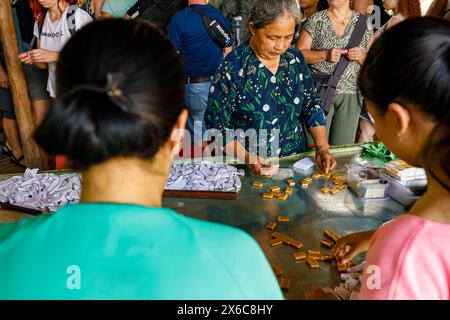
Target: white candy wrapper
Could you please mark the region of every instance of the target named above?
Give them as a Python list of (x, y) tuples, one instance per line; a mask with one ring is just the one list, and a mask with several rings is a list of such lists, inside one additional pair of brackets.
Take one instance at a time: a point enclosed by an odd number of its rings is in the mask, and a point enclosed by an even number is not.
[[(81, 175), (76, 173), (58, 175), (51, 173), (44, 173), (38, 174), (38, 169), (27, 169), (23, 176), (15, 176), (0, 182), (0, 202), (10, 203), (10, 204), (34, 209), (43, 210), (54, 211), (70, 203), (78, 203), (80, 198), (81, 184)], [(207, 162), (203, 162), (195, 165), (174, 165), (165, 189), (172, 190), (219, 191), (226, 192), (238, 192), (241, 188), (241, 183), (240, 176), (244, 176), (244, 171), (230, 165), (224, 164), (216, 164)]]
[(165, 189), (170, 190), (199, 191), (211, 191), (234, 192), (238, 192), (241, 188), (241, 181), (239, 177), (244, 175), (244, 170), (239, 170), (233, 166), (225, 164), (216, 164), (205, 161), (198, 164), (190, 164), (174, 165), (170, 174)]
[(75, 173), (58, 175), (54, 174), (38, 174), (38, 169), (27, 169), (23, 176), (16, 176), (1, 182), (0, 183), (0, 201), (16, 205), (34, 209), (54, 211), (63, 206), (70, 203), (75, 203), (79, 202), (81, 186), (81, 176)]

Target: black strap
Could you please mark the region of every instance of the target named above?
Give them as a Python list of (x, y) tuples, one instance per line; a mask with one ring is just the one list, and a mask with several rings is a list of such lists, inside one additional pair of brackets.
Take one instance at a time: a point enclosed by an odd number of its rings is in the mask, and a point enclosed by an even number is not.
[(446, 15), (450, 13), (450, 8), (449, 8), (442, 14), (441, 18), (444, 19)]
[(242, 2), (244, 1), (237, 1), (237, 11), (236, 15), (242, 15)]
[[(360, 15), (353, 31), (350, 39), (346, 47), (346, 49), (354, 48), (360, 44), (362, 40), (367, 29), (367, 16)], [(329, 78), (327, 85), (336, 88), (340, 79), (344, 73), (350, 62), (348, 58), (344, 56), (341, 56), (340, 60), (337, 66), (335, 71)]]
[[(199, 9), (195, 8), (194, 5), (191, 5), (190, 8), (195, 12), (202, 17), (206, 17), (206, 15), (202, 13)], [(211, 20), (212, 18), (209, 17), (207, 18), (210, 18)]]

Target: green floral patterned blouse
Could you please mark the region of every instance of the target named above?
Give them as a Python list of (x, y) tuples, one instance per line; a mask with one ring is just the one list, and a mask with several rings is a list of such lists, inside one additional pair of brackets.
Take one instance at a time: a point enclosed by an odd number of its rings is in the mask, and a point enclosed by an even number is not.
[[(301, 52), (292, 45), (281, 57), (279, 67), (275, 75), (259, 60), (248, 43), (244, 43), (227, 56), (214, 77), (210, 90), (207, 110), (205, 116), (205, 121), (207, 129), (220, 129), (224, 138), (232, 130), (241, 129), (245, 131), (255, 128), (257, 137), (257, 149), (250, 148), (254, 152), (258, 154), (261, 147), (267, 147), (267, 156), (285, 156), (305, 151), (307, 147), (306, 138), (302, 123), (309, 129), (318, 126), (324, 126), (326, 120), (308, 67)], [(274, 142), (277, 131), (279, 135), (278, 143)], [(247, 143), (245, 148), (250, 149)]]

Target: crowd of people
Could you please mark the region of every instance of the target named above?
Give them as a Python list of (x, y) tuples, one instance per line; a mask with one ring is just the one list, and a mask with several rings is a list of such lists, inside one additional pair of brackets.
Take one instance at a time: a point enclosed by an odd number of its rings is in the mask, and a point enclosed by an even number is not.
[[(185, 0), (129, 0), (125, 1), (105, 0), (19, 0), (12, 3), (20, 51), (19, 59), (23, 62), (36, 126), (40, 123), (55, 98), (55, 70), (59, 52), (68, 39), (80, 28), (91, 21), (110, 18), (139, 19), (150, 21), (168, 36), (178, 51), (185, 67), (185, 103), (189, 112), (187, 129), (192, 143), (204, 147), (209, 137), (205, 130), (220, 130), (225, 137), (230, 131), (254, 129), (256, 141), (251, 152), (248, 145), (223, 139), (223, 150), (246, 161), (256, 172), (261, 173), (261, 162), (266, 166), (265, 176), (277, 171), (260, 156), (284, 156), (304, 151), (309, 147), (316, 147), (318, 162), (322, 169), (329, 170), (334, 167), (334, 161), (328, 151), (329, 146), (374, 141), (374, 125), (363, 106), (363, 100), (357, 81), (361, 66), (373, 40), (386, 30), (404, 19), (421, 15), (419, 0), (388, 0), (384, 1), (360, 0), (331, 1), (317, 0), (288, 1), (272, 8), (264, 8), (263, 2), (253, 7), (253, 0)], [(6, 139), (2, 152), (10, 157), (11, 161), (25, 168), (25, 164), (11, 97), (8, 88), (7, 74), (4, 61), (0, 61), (0, 110), (4, 110), (2, 122)], [(227, 48), (218, 46), (205, 28), (202, 15), (216, 20), (235, 39)], [(326, 84), (335, 76), (335, 90), (328, 90), (328, 101), (315, 102), (310, 90), (318, 90), (318, 83)], [(347, 48), (352, 36), (358, 36), (357, 23), (363, 17), (377, 15), (373, 28), (369, 22), (361, 39), (351, 48)], [(430, 8), (430, 14), (444, 17), (448, 10), (442, 0), (435, 0)], [(244, 58), (253, 56), (254, 72), (241, 75), (245, 68), (229, 65), (241, 63)], [(257, 32), (262, 26), (276, 36), (284, 31), (285, 41), (276, 43), (267, 36), (267, 32)], [(296, 80), (300, 76), (305, 79), (300, 81), (301, 88), (295, 84), (296, 95), (292, 94), (293, 85), (279, 86), (286, 79)], [(41, 152), (45, 170), (55, 167), (54, 159)], [(298, 47), (301, 56), (295, 56), (296, 64), (284, 70), (285, 59), (293, 59), (297, 51)], [(290, 44), (290, 26), (293, 22), (295, 30)], [(263, 140), (257, 132), (261, 130), (268, 131)], [(293, 21), (286, 20), (285, 11), (293, 17)], [(394, 15), (387, 19), (386, 10), (391, 10)], [(245, 48), (243, 55), (235, 59), (236, 55)], [(344, 72), (338, 75), (338, 69), (344, 68)], [(338, 67), (340, 60), (344, 66)], [(238, 50), (227, 57), (234, 49)], [(275, 21), (284, 21), (282, 25)], [(235, 70), (230, 73), (227, 68)]]
[[(186, 4), (175, 1), (102, 1), (82, 2), (88, 12), (65, 0), (37, 0), (41, 7), (32, 1), (18, 0), (14, 5), (21, 50), (20, 59), (28, 69), (27, 80), (37, 126), (35, 138), (46, 154), (67, 156), (82, 173), (83, 183), (80, 204), (67, 206), (53, 215), (0, 226), (0, 298), (22, 298), (241, 299), (282, 299), (280, 288), (261, 249), (251, 237), (237, 229), (189, 218), (162, 207), (162, 195), (172, 161), (185, 137), (180, 129), (187, 128), (195, 144), (204, 145), (206, 130), (211, 129), (223, 139), (223, 151), (245, 161), (257, 175), (272, 176), (278, 168), (266, 158), (281, 157), (303, 152), (314, 144), (318, 168), (327, 173), (337, 167), (329, 145), (351, 144), (361, 138), (382, 140), (393, 152), (412, 165), (424, 167), (428, 175), (428, 190), (409, 212), (375, 230), (342, 238), (335, 248), (335, 256), (344, 260), (368, 249), (366, 265), (376, 265), (383, 269), (382, 288), (374, 290), (363, 284), (360, 297), (364, 299), (450, 299), (450, 253), (445, 245), (450, 239), (450, 174), (448, 165), (450, 142), (450, 23), (444, 19), (449, 9), (436, 0), (430, 9), (437, 18), (420, 18), (420, 2), (415, 0), (384, 0), (384, 6), (395, 14), (374, 32), (366, 16), (371, 14), (373, 1), (328, 0), (325, 7), (322, 0), (257, 0), (250, 5), (227, 6), (226, 1), (189, 0)], [(0, 70), (0, 103), (7, 105), (4, 127), (13, 159), (20, 164), (21, 153), (13, 111), (7, 93), (6, 71)], [(83, 290), (67, 290), (64, 269), (75, 262), (89, 272)], [(231, 44), (219, 45), (204, 23), (205, 16), (234, 38)], [(334, 89), (322, 97), (320, 84), (334, 77)], [(157, 14), (161, 8), (171, 8), (172, 16)], [(143, 21), (153, 15), (158, 17), (153, 26)], [(236, 132), (249, 132), (249, 139), (240, 139)], [(127, 168), (128, 179), (122, 179), (122, 168)]]

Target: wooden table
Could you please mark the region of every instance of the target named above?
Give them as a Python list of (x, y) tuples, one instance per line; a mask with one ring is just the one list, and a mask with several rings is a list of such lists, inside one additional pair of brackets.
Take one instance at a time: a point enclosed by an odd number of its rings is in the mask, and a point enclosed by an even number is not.
[[(339, 284), (339, 275), (335, 265), (328, 262), (320, 262), (320, 269), (312, 270), (303, 262), (295, 262), (291, 255), (297, 250), (285, 245), (273, 248), (269, 244), (271, 232), (265, 229), (267, 222), (274, 221), (281, 215), (289, 217), (290, 221), (286, 223), (280, 223), (275, 230), (303, 243), (304, 247), (300, 251), (311, 249), (318, 249), (327, 254), (330, 250), (320, 246), (320, 241), (324, 239), (323, 229), (328, 228), (341, 235), (353, 232), (377, 228), (381, 224), (391, 219), (406, 209), (394, 200), (388, 199), (383, 201), (365, 202), (358, 199), (351, 191), (346, 189), (336, 195), (326, 195), (319, 192), (324, 182), (320, 179), (312, 182), (308, 189), (301, 189), (299, 181), (308, 175), (295, 172), (294, 178), (296, 185), (293, 194), (285, 202), (277, 199), (262, 199), (261, 193), (274, 185), (279, 185), (283, 189), (289, 185), (284, 181), (278, 181), (256, 177), (246, 168), (242, 166), (246, 171), (246, 176), (242, 178), (242, 188), (236, 200), (212, 199), (194, 199), (164, 198), (163, 205), (188, 216), (233, 226), (237, 227), (251, 234), (258, 242), (271, 264), (278, 266), (283, 270), (283, 276), (291, 280), (291, 289), (285, 292), (286, 299), (302, 299), (305, 293), (316, 285), (333, 287)], [(357, 147), (335, 149), (334, 153), (339, 164), (335, 173), (345, 177), (344, 165), (350, 162), (356, 156), (361, 153), (361, 148)], [(13, 212), (0, 212), (0, 222), (8, 222), (30, 217)], [(284, 159), (280, 162), (281, 168), (292, 168), (292, 164), (304, 155)], [(262, 181), (264, 185), (263, 189), (257, 189), (252, 186), (254, 180)]]

